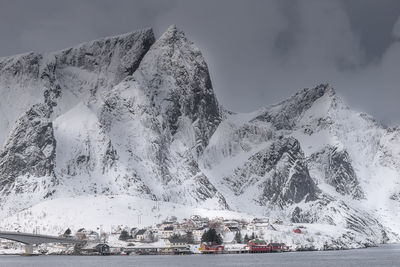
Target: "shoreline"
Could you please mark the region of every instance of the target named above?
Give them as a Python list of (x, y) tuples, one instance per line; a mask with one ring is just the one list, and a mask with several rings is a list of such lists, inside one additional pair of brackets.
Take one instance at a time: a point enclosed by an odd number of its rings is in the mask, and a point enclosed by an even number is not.
[(341, 251), (361, 250), (371, 248), (376, 248), (388, 245), (400, 245), (400, 241), (399, 243), (388, 243), (380, 244), (376, 246), (370, 246), (355, 248), (350, 248), (328, 249), (321, 250), (315, 249), (304, 249), (292, 251), (271, 252), (263, 253), (251, 253), (246, 251), (238, 252), (234, 251), (230, 252), (216, 253), (201, 253), (179, 254), (134, 254), (130, 255), (112, 254), (103, 255), (95, 254), (65, 254), (61, 253), (57, 254), (41, 254), (25, 255), (17, 253), (4, 254), (0, 254), (0, 257), (5, 256), (21, 256), (25, 257), (38, 256), (60, 256), (83, 257), (104, 257), (115, 256), (113, 257), (119, 256), (123, 257), (150, 256), (179, 256), (202, 255), (229, 255), (252, 254), (278, 254), (285, 253), (318, 252)]

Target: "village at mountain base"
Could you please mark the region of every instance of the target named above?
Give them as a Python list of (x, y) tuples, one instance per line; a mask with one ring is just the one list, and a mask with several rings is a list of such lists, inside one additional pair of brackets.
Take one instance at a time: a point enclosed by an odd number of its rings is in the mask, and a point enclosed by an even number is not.
[[(84, 241), (83, 244), (76, 245), (64, 244), (44, 244), (33, 247), (33, 254), (60, 255), (175, 255), (198, 254), (228, 254), (251, 253), (262, 253), (343, 249), (339, 240), (329, 240), (325, 238), (326, 233), (314, 232), (307, 225), (295, 224), (288, 224), (278, 220), (271, 221), (267, 218), (255, 218), (249, 221), (242, 219), (207, 218), (195, 215), (178, 222), (176, 217), (167, 218), (162, 223), (142, 228), (118, 225), (109, 231), (105, 231), (100, 227), (94, 230), (82, 228), (73, 231), (69, 228), (60, 233), (60, 237), (78, 239)], [(0, 254), (23, 254), (24, 245), (12, 241), (0, 240)], [(321, 242), (325, 242), (321, 247)]]

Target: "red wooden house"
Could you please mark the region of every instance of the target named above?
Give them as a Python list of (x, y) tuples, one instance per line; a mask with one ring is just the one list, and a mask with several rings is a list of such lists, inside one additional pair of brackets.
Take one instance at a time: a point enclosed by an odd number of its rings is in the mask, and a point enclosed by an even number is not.
[(224, 251), (224, 247), (223, 245), (219, 245), (215, 243), (205, 242), (203, 242), (200, 247), (201, 253), (205, 254), (214, 253), (223, 253)]
[(296, 230), (295, 228), (293, 232), (296, 233), (301, 234), (302, 233), (300, 229), (298, 228), (296, 228)]
[(248, 242), (250, 243), (248, 244), (250, 253), (265, 253), (270, 252), (270, 248), (264, 240), (255, 239)]

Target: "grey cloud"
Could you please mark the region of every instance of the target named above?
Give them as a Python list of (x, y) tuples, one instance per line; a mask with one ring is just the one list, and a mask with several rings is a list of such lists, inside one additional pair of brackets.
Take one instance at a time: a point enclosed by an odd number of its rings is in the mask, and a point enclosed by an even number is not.
[(69, 1), (53, 0), (3, 0), (0, 4), (0, 56), (4, 56), (34, 50), (41, 52), (56, 50), (96, 38), (123, 33), (146, 27), (153, 27), (158, 36), (172, 23), (184, 30), (203, 52), (209, 65), (213, 82), (219, 101), (228, 108), (237, 111), (250, 111), (284, 99), (304, 87), (310, 87), (323, 82), (330, 82), (352, 107), (367, 112), (381, 120), (390, 123), (400, 123), (400, 105), (396, 104), (400, 96), (399, 84), (400, 54), (400, 1), (394, 0), (305, 0), (301, 1), (291, 0), (221, 0), (217, 1), (163, 0), (138, 1), (118, 0), (73, 0)]
[(396, 39), (400, 39), (400, 17), (399, 17), (394, 26), (393, 29), (392, 33), (393, 35)]

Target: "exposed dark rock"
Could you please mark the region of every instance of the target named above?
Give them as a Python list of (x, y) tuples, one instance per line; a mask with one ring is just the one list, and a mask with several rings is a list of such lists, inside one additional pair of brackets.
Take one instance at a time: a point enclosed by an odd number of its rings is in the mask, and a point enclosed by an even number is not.
[(349, 195), (356, 199), (360, 199), (364, 198), (364, 194), (359, 184), (357, 177), (353, 168), (351, 164), (351, 160), (346, 150), (340, 150), (336, 147), (330, 147), (327, 147), (321, 151), (312, 155), (309, 160), (310, 164), (318, 162), (324, 169), (324, 174), (326, 182), (334, 187), (337, 192), (343, 195)]
[(267, 148), (255, 154), (241, 167), (235, 170), (235, 175), (232, 177), (225, 177), (224, 180), (229, 184), (236, 195), (242, 194), (246, 188), (255, 184), (262, 188), (262, 194), (258, 196), (254, 196), (256, 201), (263, 205), (270, 203), (274, 203), (283, 206), (289, 204), (315, 200), (319, 191), (310, 176), (305, 162), (304, 155), (297, 140), (293, 138), (281, 138), (274, 142)]
[(128, 76), (132, 75), (139, 65), (142, 59), (155, 41), (154, 34), (152, 29), (145, 29), (126, 34), (97, 40), (64, 50), (55, 55), (57, 60), (57, 64), (59, 68), (68, 67), (72, 66), (81, 68), (89, 71), (98, 73), (103, 72), (113, 76), (111, 78), (113, 84), (116, 84)]
[(11, 187), (13, 183), (18, 176), (27, 175), (32, 176), (32, 180), (36, 177), (51, 176), (55, 177), (54, 174), (56, 141), (54, 137), (52, 123), (48, 118), (50, 113), (48, 106), (39, 104), (34, 106), (25, 113), (18, 121), (0, 154), (0, 175), (1, 179), (0, 183), (2, 190)]
[(147, 83), (140, 85), (147, 93), (152, 105), (166, 120), (171, 133), (175, 134), (177, 130), (179, 117), (186, 116), (190, 118), (195, 128), (198, 141), (196, 148), (198, 156), (207, 144), (209, 139), (219, 124), (222, 117), (218, 103), (213, 90), (207, 64), (198, 48), (192, 42), (187, 39), (182, 31), (172, 25), (154, 44), (144, 58), (139, 68), (140, 76), (144, 76)]
[(335, 93), (332, 87), (328, 84), (322, 84), (314, 88), (306, 88), (296, 94), (288, 99), (275, 105), (268, 107), (265, 112), (254, 119), (254, 121), (261, 120), (259, 121), (269, 122), (278, 130), (284, 129), (287, 130), (291, 130), (296, 124), (297, 120), (303, 112), (310, 108), (316, 100), (320, 98), (326, 94), (334, 95)]

